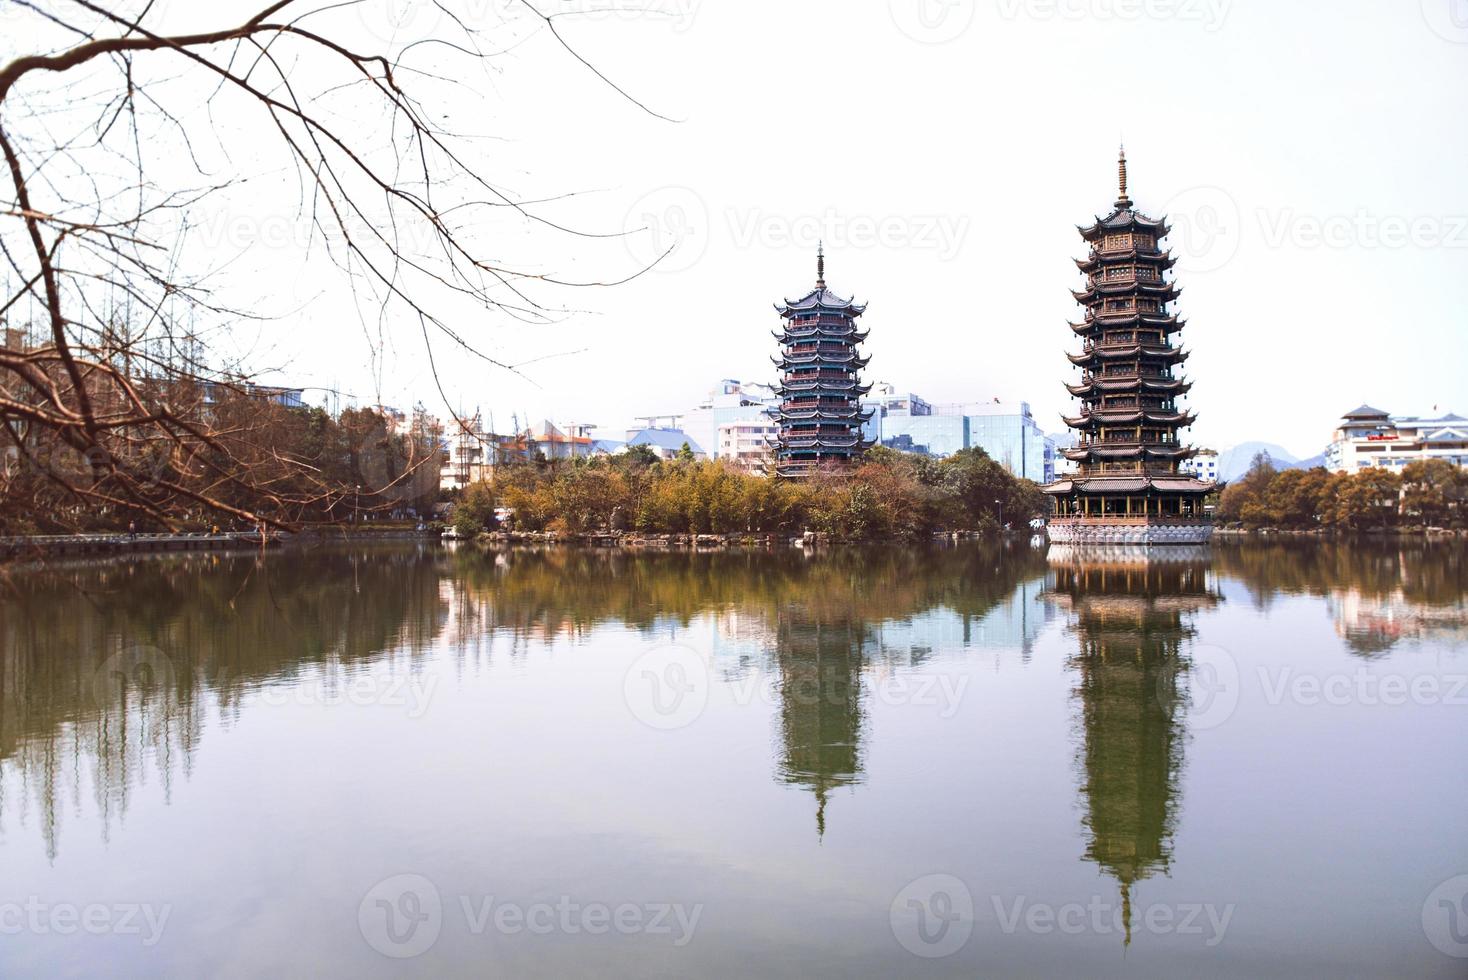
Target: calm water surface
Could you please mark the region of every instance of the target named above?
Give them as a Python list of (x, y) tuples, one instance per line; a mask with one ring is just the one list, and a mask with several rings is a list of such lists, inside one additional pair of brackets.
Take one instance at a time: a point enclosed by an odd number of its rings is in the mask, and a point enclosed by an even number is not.
[(1220, 544), (1202, 552), (1078, 554), (1023, 545), (773, 554), (649, 555), (571, 551), (489, 553), (414, 546), (132, 560), (7, 573), (0, 587), (0, 976), (107, 975), (135, 977), (705, 975), (1465, 976), (1468, 957), (1468, 564), (1462, 547)]

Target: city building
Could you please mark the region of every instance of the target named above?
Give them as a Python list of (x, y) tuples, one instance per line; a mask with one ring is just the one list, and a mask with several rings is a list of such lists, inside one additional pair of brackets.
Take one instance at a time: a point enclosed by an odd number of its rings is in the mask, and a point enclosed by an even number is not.
[(970, 445), (980, 448), (1016, 476), (1038, 482), (1048, 482), (1054, 478), (1054, 446), (1047, 448), (1048, 438), (1035, 420), (1027, 402), (1005, 403), (996, 398), (990, 403), (968, 403), (952, 406), (940, 405), (938, 412), (960, 411), (968, 423)]
[(461, 490), (472, 483), (489, 480), (493, 475), (494, 466), (503, 461), (503, 437), (497, 436), (484, 430), (480, 414), (476, 412), (472, 417), (456, 418), (445, 426), (441, 444), (440, 488), (447, 491)]
[(715, 458), (726, 459), (741, 470), (753, 474), (768, 472), (772, 456), (772, 448), (778, 440), (779, 427), (766, 418), (760, 421), (740, 421), (723, 423), (718, 428)]
[(782, 376), (774, 391), (781, 400), (770, 416), (778, 426), (775, 473), (783, 477), (801, 477), (826, 462), (847, 462), (859, 457), (868, 445), (861, 430), (872, 413), (862, 408), (860, 400), (871, 388), (860, 383), (859, 372), (868, 362), (857, 350), (868, 334), (855, 326), (865, 307), (826, 288), (823, 248), (818, 248), (816, 287), (798, 300), (788, 300), (776, 307), (785, 324), (775, 336), (782, 346), (781, 356), (774, 361)]
[(594, 441), (590, 435), (591, 425), (568, 425), (565, 431), (548, 420), (542, 420), (521, 437), (532, 459), (561, 460), (592, 455)]
[(676, 458), (685, 445), (696, 459), (706, 459), (707, 455), (703, 448), (682, 429), (663, 427), (647, 427), (629, 431), (625, 447), (647, 446), (661, 459), (666, 460)]
[(203, 395), (202, 402), (207, 407), (215, 405), (226, 393), (240, 395), (273, 403), (288, 408), (304, 408), (303, 389), (277, 386), (259, 385), (249, 382), (230, 383), (210, 381), (204, 381), (201, 386)]
[(1062, 453), (1079, 465), (1075, 475), (1059, 479), (1045, 487), (1054, 508), (1047, 526), (1052, 541), (1066, 543), (1166, 544), (1206, 542), (1212, 529), (1202, 501), (1213, 486), (1179, 471), (1179, 464), (1195, 454), (1179, 440), (1179, 432), (1196, 417), (1177, 404), (1191, 385), (1172, 371), (1188, 354), (1169, 340), (1185, 322), (1167, 307), (1179, 293), (1166, 274), (1176, 261), (1159, 243), (1170, 232), (1165, 218), (1155, 220), (1135, 210), (1128, 196), (1125, 152), (1118, 160), (1119, 194), (1110, 213), (1079, 232), (1089, 246), (1088, 256), (1076, 263), (1085, 276), (1085, 288), (1072, 294), (1085, 309), (1083, 320), (1070, 326), (1082, 340), (1082, 352), (1066, 355), (1081, 372), (1080, 381), (1066, 386), (1082, 402), (1080, 413), (1065, 422), (1079, 434), (1076, 446)]
[(1207, 483), (1217, 483), (1219, 476), (1219, 454), (1216, 450), (1208, 449), (1198, 449), (1192, 458), (1181, 461), (1179, 465), (1179, 472), (1196, 478)]
[(699, 445), (707, 448), (715, 459), (722, 455), (720, 430), (723, 425), (731, 423), (769, 423), (769, 411), (777, 407), (779, 402), (772, 385), (746, 382), (735, 379), (722, 379), (696, 408), (676, 416), (648, 417), (644, 419), (650, 427), (665, 418), (671, 428), (681, 428)]
[(872, 413), (863, 430), (866, 439), (890, 448), (942, 457), (968, 448), (980, 448), (1016, 476), (1047, 483), (1054, 478), (1054, 446), (1035, 421), (1027, 402), (1007, 403), (998, 400), (933, 405), (915, 394), (897, 394), (891, 385), (881, 384), (861, 404)]
[(1457, 466), (1468, 466), (1468, 420), (1450, 412), (1436, 418), (1392, 417), (1386, 412), (1364, 404), (1344, 415), (1326, 451), (1326, 467), (1335, 472), (1350, 473), (1370, 467), (1399, 468), (1416, 459), (1443, 459)]

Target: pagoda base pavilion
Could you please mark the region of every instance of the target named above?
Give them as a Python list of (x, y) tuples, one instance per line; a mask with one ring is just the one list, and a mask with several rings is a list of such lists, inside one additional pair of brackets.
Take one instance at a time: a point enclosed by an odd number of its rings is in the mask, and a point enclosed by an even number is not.
[(1187, 476), (1170, 474), (1154, 476), (1064, 477), (1044, 489), (1053, 499), (1054, 512), (1047, 522), (1048, 537), (1056, 544), (1147, 545), (1206, 543), (1212, 535), (1213, 523), (1204, 510), (1203, 499), (1215, 486)]

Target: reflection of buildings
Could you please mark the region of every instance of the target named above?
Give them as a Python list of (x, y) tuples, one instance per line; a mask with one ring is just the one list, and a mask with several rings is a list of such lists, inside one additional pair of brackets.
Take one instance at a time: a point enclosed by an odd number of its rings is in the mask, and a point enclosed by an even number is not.
[(1073, 617), (1072, 632), (1078, 641), (1071, 663), (1077, 674), (1079, 761), (1084, 820), (1090, 839), (1085, 855), (1119, 883), (1127, 943), (1130, 939), (1132, 885), (1169, 868), (1186, 729), (1183, 715), (1185, 691), (1178, 675), (1186, 669), (1185, 643), (1192, 635), (1191, 614), (1220, 600), (1203, 562), (1195, 555), (1182, 555), (1117, 549), (1098, 555), (1081, 550), (1057, 548), (1051, 550), (1048, 599)]
[(1338, 634), (1345, 639), (1354, 652), (1367, 656), (1388, 650), (1400, 640), (1431, 637), (1443, 643), (1468, 645), (1468, 614), (1462, 604), (1435, 606), (1413, 601), (1400, 590), (1374, 595), (1355, 588), (1331, 591), (1326, 597)]
[(1216, 549), (1215, 565), (1224, 576), (1241, 582), (1258, 608), (1265, 611), (1280, 594), (1306, 594), (1323, 598), (1338, 632), (1353, 653), (1368, 658), (1389, 651), (1398, 641), (1419, 639), (1448, 643), (1468, 643), (1468, 552), (1455, 543), (1404, 537), (1392, 540), (1323, 541), (1311, 539)]

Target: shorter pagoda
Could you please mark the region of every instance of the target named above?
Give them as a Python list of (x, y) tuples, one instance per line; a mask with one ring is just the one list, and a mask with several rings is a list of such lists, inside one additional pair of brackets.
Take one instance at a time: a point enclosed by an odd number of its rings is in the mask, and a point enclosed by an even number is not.
[(1067, 355), (1081, 372), (1080, 381), (1066, 386), (1081, 402), (1080, 413), (1064, 420), (1078, 434), (1077, 443), (1063, 454), (1078, 465), (1078, 471), (1043, 488), (1054, 503), (1047, 528), (1051, 540), (1059, 543), (1176, 544), (1205, 542), (1213, 531), (1202, 501), (1214, 487), (1179, 471), (1179, 465), (1196, 452), (1180, 440), (1180, 432), (1196, 418), (1178, 403), (1191, 384), (1173, 373), (1189, 356), (1174, 340), (1185, 324), (1168, 306), (1180, 292), (1167, 274), (1176, 260), (1159, 243), (1170, 231), (1165, 219), (1153, 219), (1135, 209), (1128, 195), (1124, 150), (1118, 162), (1120, 191), (1110, 214), (1079, 230), (1090, 254), (1076, 263), (1086, 277), (1085, 289), (1073, 293), (1086, 315), (1070, 329), (1082, 339), (1081, 353)]
[(782, 375), (774, 390), (781, 403), (768, 413), (780, 430), (774, 448), (774, 473), (780, 477), (801, 479), (827, 463), (847, 463), (859, 457), (870, 444), (863, 439), (862, 426), (873, 414), (861, 408), (861, 399), (871, 388), (860, 383), (859, 372), (869, 361), (857, 350), (868, 334), (857, 329), (856, 320), (866, 308), (826, 288), (823, 247), (818, 247), (816, 288), (797, 300), (788, 300), (775, 306), (785, 324), (774, 335), (782, 347), (781, 357), (773, 359)]

